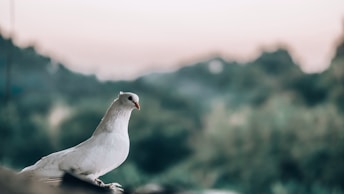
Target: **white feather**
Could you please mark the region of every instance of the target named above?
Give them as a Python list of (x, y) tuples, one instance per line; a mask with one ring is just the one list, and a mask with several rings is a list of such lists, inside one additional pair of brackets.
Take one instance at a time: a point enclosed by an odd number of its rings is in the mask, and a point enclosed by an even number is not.
[(38, 177), (40, 181), (49, 182), (55, 182), (60, 180), (65, 171), (69, 171), (93, 181), (103, 175), (116, 168), (124, 162), (128, 156), (130, 143), (128, 133), (128, 126), (131, 113), (134, 108), (139, 108), (138, 104), (139, 98), (136, 94), (127, 92), (121, 92), (108, 109), (100, 123), (91, 137), (78, 145), (62, 151), (56, 152), (44, 157), (31, 166), (25, 168), (19, 173)]

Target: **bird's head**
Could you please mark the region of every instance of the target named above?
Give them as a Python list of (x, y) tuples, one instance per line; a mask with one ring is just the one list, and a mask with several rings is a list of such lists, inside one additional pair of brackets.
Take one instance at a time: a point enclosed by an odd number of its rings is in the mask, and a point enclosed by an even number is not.
[(140, 110), (139, 99), (138, 95), (134, 94), (136, 93), (126, 92), (120, 92), (118, 98), (119, 102), (123, 105), (129, 107), (133, 109), (135, 108), (139, 110)]

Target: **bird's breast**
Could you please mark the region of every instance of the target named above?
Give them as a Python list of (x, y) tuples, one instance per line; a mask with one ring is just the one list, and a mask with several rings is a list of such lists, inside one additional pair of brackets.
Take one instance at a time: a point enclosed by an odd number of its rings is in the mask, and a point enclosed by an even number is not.
[(94, 162), (98, 169), (96, 173), (100, 176), (101, 176), (112, 170), (116, 168), (123, 163), (126, 159), (129, 153), (129, 146), (130, 148), (129, 138), (127, 134), (122, 135), (118, 134), (116, 135), (109, 135), (105, 137), (101, 138), (98, 139), (99, 143), (96, 143), (97, 147), (95, 151), (97, 153), (97, 157), (94, 158)]

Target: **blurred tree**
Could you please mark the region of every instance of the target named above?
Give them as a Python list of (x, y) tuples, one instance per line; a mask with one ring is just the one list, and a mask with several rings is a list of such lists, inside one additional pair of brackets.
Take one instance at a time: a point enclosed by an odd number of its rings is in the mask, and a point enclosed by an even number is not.
[[(120, 90), (134, 91), (139, 94), (142, 107), (141, 112), (133, 112), (133, 117), (130, 123), (131, 151), (127, 162), (121, 170), (111, 173), (107, 178), (120, 177), (130, 185), (144, 183), (151, 180), (161, 183), (171, 183), (185, 186), (235, 189), (244, 193), (312, 193), (316, 194), (331, 193), (343, 193), (343, 163), (344, 133), (343, 112), (344, 108), (343, 61), (343, 40), (338, 45), (337, 52), (328, 70), (318, 74), (303, 74), (285, 49), (264, 53), (255, 60), (246, 64), (242, 64), (217, 57), (188, 66), (171, 73), (155, 74), (144, 76), (134, 81), (100, 82), (93, 76), (85, 76), (71, 71), (47, 57), (37, 54), (34, 47), (20, 48), (13, 45), (15, 63), (13, 70), (14, 78), (12, 86), (13, 102), (7, 106), (0, 106), (0, 163), (16, 167), (22, 167), (57, 149), (51, 145), (51, 126), (47, 119), (58, 102), (63, 102), (74, 112), (59, 124), (58, 149), (74, 146), (89, 137), (97, 126), (109, 103)], [(0, 72), (4, 70), (3, 52), (0, 52)], [(4, 83), (0, 78), (0, 95), (4, 95)], [(0, 50), (6, 52), (2, 46), (0, 37)]]
[(68, 148), (76, 145), (89, 138), (92, 134), (101, 120), (103, 113), (98, 110), (86, 109), (80, 109), (80, 110), (62, 122), (59, 127), (59, 133), (58, 137), (59, 141), (59, 150)]

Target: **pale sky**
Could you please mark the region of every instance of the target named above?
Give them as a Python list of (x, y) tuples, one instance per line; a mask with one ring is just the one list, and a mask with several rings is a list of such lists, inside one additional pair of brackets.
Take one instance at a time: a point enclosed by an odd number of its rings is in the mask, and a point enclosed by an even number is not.
[[(16, 43), (22, 46), (34, 44), (41, 53), (48, 55), (61, 62), (74, 71), (90, 74), (95, 73), (100, 79), (130, 79), (154, 71), (166, 71), (175, 69), (184, 64), (189, 64), (212, 56), (219, 55), (227, 59), (243, 61), (251, 60), (258, 56), (262, 48), (270, 50), (280, 45), (287, 45), (294, 60), (307, 72), (323, 71), (328, 66), (334, 52), (336, 42), (343, 31), (344, 13), (344, 0), (187, 0), (175, 0), (171, 1), (153, 0), (41, 0), (14, 0), (15, 8), (15, 22), (13, 28), (16, 38)], [(0, 28), (7, 33), (11, 31), (10, 22), (10, 0), (0, 0)]]

